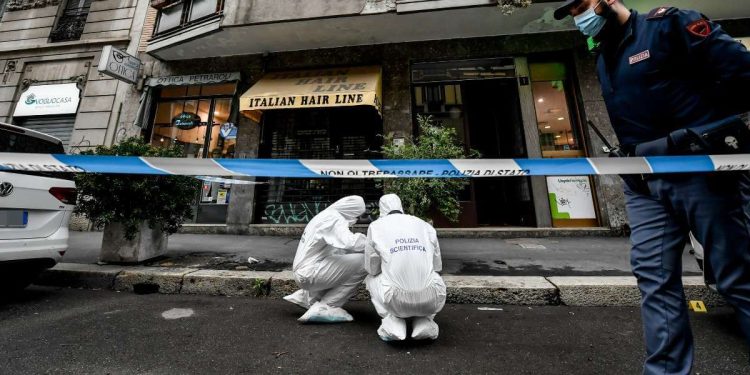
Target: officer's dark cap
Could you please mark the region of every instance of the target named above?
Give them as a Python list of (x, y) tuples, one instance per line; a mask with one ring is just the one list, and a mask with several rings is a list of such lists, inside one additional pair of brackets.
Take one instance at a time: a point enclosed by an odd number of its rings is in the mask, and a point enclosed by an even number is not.
[(557, 8), (554, 13), (554, 18), (558, 20), (561, 20), (570, 15), (569, 11), (571, 7), (581, 2), (581, 0), (567, 0), (564, 4)]

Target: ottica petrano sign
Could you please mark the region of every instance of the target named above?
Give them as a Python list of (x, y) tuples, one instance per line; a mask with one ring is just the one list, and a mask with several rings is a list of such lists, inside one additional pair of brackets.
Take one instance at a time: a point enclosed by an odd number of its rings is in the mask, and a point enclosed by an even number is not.
[(140, 60), (110, 45), (103, 47), (101, 56), (97, 70), (101, 73), (105, 74), (117, 79), (133, 84), (137, 82), (141, 64)]
[(241, 76), (239, 72), (228, 72), (224, 73), (215, 73), (175, 76), (155, 77), (148, 80), (148, 85), (152, 87), (165, 86), (188, 85), (198, 85), (222, 83), (240, 80)]
[(13, 117), (21, 117), (66, 114), (76, 114), (80, 100), (80, 90), (75, 83), (69, 83), (67, 84), (41, 85), (31, 86), (21, 95), (15, 109)]

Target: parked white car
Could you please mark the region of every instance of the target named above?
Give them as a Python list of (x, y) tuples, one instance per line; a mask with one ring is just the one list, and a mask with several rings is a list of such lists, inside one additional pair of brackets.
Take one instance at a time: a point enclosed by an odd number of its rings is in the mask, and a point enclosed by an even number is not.
[[(68, 248), (68, 225), (76, 200), (75, 184), (70, 175), (2, 171), (0, 166), (0, 293), (16, 291), (30, 284), (40, 272), (53, 266), (60, 261)], [(57, 154), (65, 153), (62, 142), (58, 139), (45, 134), (15, 126), (0, 123), (0, 152), (11, 152)]]

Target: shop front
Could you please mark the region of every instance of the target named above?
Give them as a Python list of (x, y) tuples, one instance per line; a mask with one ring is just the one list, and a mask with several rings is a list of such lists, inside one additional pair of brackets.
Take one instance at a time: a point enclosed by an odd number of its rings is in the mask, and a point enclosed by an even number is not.
[(71, 136), (73, 132), (81, 95), (81, 90), (76, 83), (64, 83), (60, 84), (30, 85), (19, 97), (13, 116), (15, 123), (25, 128), (41, 132), (56, 137), (62, 141), (67, 151), (70, 146)]
[[(240, 100), (240, 109), (244, 115), (258, 121), (261, 127), (260, 142), (258, 152), (259, 158), (282, 159), (373, 159), (382, 157), (379, 152), (382, 141), (379, 135), (383, 134), (383, 122), (381, 116), (381, 67), (344, 67), (340, 68), (270, 73), (261, 78)], [(382, 194), (375, 181), (370, 179), (305, 179), (273, 178), (260, 181), (267, 183), (256, 188), (254, 222), (266, 224), (304, 224), (329, 205), (343, 196), (356, 194), (362, 196), (372, 209)]]
[(61, 140), (67, 152), (71, 150), (71, 143), (77, 117), (86, 85), (86, 78), (89, 68), (89, 62), (85, 60), (72, 60), (70, 61), (40, 62), (28, 63), (23, 68), (23, 75), (16, 90), (14, 107), (11, 113), (13, 123), (20, 126), (54, 136)]
[[(384, 135), (403, 137), (417, 136), (416, 115), (430, 115), (442, 126), (452, 127), (467, 149), (477, 150), (484, 159), (588, 157), (588, 152), (572, 61), (545, 55), (428, 61), (403, 58), (385, 60), (391, 67), (385, 77), (381, 66), (361, 66), (299, 70), (275, 70), (259, 75), (246, 92), (238, 91), (240, 73), (228, 73), (150, 78), (148, 86), (151, 97), (148, 138), (153, 145), (182, 145), (186, 158), (241, 158), (319, 160), (365, 160), (382, 158), (381, 148)], [(461, 214), (457, 224), (433, 217), (436, 227), (516, 227), (539, 228), (599, 227), (601, 223), (595, 180), (587, 176), (518, 177), (472, 178), (469, 186), (460, 193)], [(231, 178), (201, 182), (201, 194), (196, 198), (194, 223), (239, 225), (258, 224), (286, 225), (304, 224), (341, 197), (354, 194), (362, 196), (368, 205), (368, 212), (360, 223), (368, 222), (382, 191), (375, 179), (322, 178), (318, 179), (256, 177), (248, 187), (233, 186)], [(383, 81), (388, 80), (386, 92), (389, 105), (383, 106)], [(239, 58), (229, 66), (237, 68), (248, 61)]]
[[(486, 159), (569, 157), (586, 157), (574, 92), (567, 66), (561, 62), (535, 61), (524, 58), (488, 58), (482, 59), (414, 63), (411, 68), (413, 115), (430, 115), (444, 126), (452, 127), (466, 148), (476, 150)], [(473, 179), (467, 189), (460, 195), (462, 212), (458, 223), (435, 221), (440, 226), (479, 227), (545, 227), (598, 226), (590, 180), (587, 176), (559, 178), (505, 177)]]
[[(197, 75), (150, 78), (148, 86), (153, 109), (148, 133), (152, 145), (164, 147), (179, 145), (184, 149), (184, 158), (234, 158), (238, 131), (235, 113), (237, 83), (240, 78), (240, 73), (221, 73)], [(200, 192), (194, 203), (195, 207), (193, 222), (203, 224), (225, 224), (228, 207), (231, 198), (232, 180), (197, 181), (201, 185)]]
[[(541, 62), (530, 64), (530, 77), (535, 109), (542, 158), (582, 158), (588, 156), (581, 127), (581, 123), (574, 95), (574, 86), (569, 78), (568, 67), (561, 62)], [(599, 225), (592, 178), (588, 176), (547, 176), (546, 181), (553, 227), (595, 227)]]

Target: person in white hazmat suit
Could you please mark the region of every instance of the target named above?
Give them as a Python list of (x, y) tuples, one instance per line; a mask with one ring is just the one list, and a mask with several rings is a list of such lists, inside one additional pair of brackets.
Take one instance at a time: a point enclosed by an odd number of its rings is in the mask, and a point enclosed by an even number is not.
[(380, 218), (371, 224), (368, 231), (365, 253), (365, 268), (369, 275), (366, 280), (366, 286), (371, 295), (373, 304), (382, 319), (382, 323), (377, 332), (383, 341), (405, 340), (407, 334), (406, 319), (413, 318), (411, 339), (437, 339), (440, 327), (433, 321), (434, 317), (444, 306), (446, 299), (446, 287), (438, 272), (442, 270), (442, 264), (439, 245), (435, 229), (424, 221), (416, 217), (404, 214), (400, 198), (394, 194), (389, 194), (382, 197), (379, 202)]
[(360, 233), (354, 233), (349, 229), (365, 211), (365, 203), (361, 196), (348, 196), (337, 201), (317, 215), (308, 223), (300, 240), (293, 264), (293, 272), (296, 280), (301, 289), (283, 299), (309, 310), (298, 321), (303, 322), (333, 323), (353, 321), (352, 316), (347, 312), (342, 307), (354, 293), (367, 274), (364, 269), (364, 252), (366, 237)]

